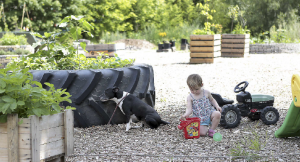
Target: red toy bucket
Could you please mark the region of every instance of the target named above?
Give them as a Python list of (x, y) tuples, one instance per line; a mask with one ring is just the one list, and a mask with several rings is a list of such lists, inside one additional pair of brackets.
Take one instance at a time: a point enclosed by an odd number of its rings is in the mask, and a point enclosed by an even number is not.
[(186, 120), (185, 121), (181, 120), (180, 120), (181, 122), (179, 126), (178, 124), (178, 128), (182, 130), (183, 128), (185, 138), (187, 139), (198, 138), (200, 137), (200, 119), (198, 117), (195, 117), (191, 118), (186, 118)]

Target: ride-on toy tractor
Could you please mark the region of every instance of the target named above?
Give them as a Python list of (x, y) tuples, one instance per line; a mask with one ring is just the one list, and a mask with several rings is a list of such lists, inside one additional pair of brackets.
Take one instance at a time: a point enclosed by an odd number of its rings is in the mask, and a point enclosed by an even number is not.
[(258, 120), (260, 119), (267, 125), (275, 124), (279, 118), (279, 114), (277, 109), (273, 107), (274, 101), (274, 96), (269, 95), (255, 94), (251, 94), (245, 90), (249, 84), (247, 81), (243, 81), (234, 87), (234, 92), (239, 94), (236, 95), (237, 104), (231, 105), (234, 101), (223, 98), (218, 94), (212, 93), (212, 95), (218, 103), (221, 108), (222, 106), (222, 111), (221, 116), (220, 125), (225, 128), (232, 128), (237, 127), (240, 123), (241, 117), (247, 117), (252, 120)]

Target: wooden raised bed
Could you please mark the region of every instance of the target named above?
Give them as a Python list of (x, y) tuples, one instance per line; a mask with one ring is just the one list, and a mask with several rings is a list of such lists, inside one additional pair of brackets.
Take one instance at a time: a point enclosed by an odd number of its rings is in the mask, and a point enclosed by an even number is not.
[(219, 34), (215, 34), (217, 35), (191, 35), (190, 38), (190, 63), (213, 63), (214, 59), (214, 57), (216, 57), (220, 56), (221, 35)]
[(106, 54), (108, 54), (108, 56), (112, 57), (116, 56), (114, 55), (116, 52), (116, 47), (118, 47), (114, 44), (102, 44), (92, 45), (88, 44), (90, 45), (86, 45), (86, 57), (96, 57), (103, 53)]
[[(74, 150), (74, 140), (73, 133), (74, 123), (73, 110), (67, 110), (63, 113), (56, 114), (39, 117), (35, 116), (31, 116), (28, 118), (19, 119), (17, 114), (8, 115), (6, 123), (0, 124), (0, 162), (37, 162), (42, 160), (57, 159), (61, 159), (65, 156), (68, 156), (72, 154)], [(22, 125), (17, 123), (23, 120)]]
[(222, 35), (221, 46), (221, 56), (224, 57), (244, 57), (245, 55), (249, 55), (249, 54), (250, 34), (224, 34)]
[(22, 46), (18, 45), (3, 45), (5, 46), (0, 45), (0, 50), (9, 51), (13, 51), (17, 49), (21, 49), (19, 48), (30, 51), (32, 53), (34, 53), (34, 48), (32, 46), (28, 45), (20, 45)]

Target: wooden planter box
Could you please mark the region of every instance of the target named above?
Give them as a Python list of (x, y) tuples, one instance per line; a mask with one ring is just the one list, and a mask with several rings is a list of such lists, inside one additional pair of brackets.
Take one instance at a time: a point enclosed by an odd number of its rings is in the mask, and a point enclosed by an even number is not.
[(249, 55), (249, 54), (250, 34), (224, 34), (222, 35), (221, 52), (221, 57), (244, 57), (245, 55)]
[[(101, 53), (108, 54), (108, 56), (112, 57), (116, 56), (114, 54), (116, 53), (117, 49), (121, 49), (123, 48), (122, 44), (99, 44), (95, 45), (86, 45), (86, 57), (96, 57), (100, 55)], [(125, 44), (124, 47), (125, 49)]]
[(190, 38), (190, 63), (213, 63), (214, 59), (214, 57), (216, 57), (220, 56), (221, 35), (219, 34), (215, 34), (217, 35), (191, 35)]
[[(0, 124), (0, 162), (37, 162), (43, 160), (61, 159), (65, 156), (69, 156), (73, 153), (74, 149), (73, 126), (74, 119), (72, 110), (67, 110), (63, 113), (56, 114), (39, 117), (35, 116), (31, 116), (28, 118), (19, 119), (17, 114), (8, 115), (7, 119), (7, 123)], [(23, 120), (23, 123), (19, 125), (18, 122)]]
[(32, 53), (34, 53), (34, 48), (32, 46), (28, 45), (21, 45), (23, 46), (17, 45), (3, 45), (5, 46), (0, 45), (0, 50), (9, 51), (13, 51), (20, 48), (30, 51)]

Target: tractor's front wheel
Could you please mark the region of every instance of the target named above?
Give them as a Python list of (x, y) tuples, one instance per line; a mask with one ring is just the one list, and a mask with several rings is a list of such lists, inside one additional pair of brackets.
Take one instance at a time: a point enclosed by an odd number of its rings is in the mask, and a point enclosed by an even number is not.
[(262, 111), (260, 116), (262, 121), (267, 125), (275, 124), (279, 119), (279, 114), (277, 109), (273, 107), (269, 106), (265, 107)]
[(232, 105), (228, 104), (229, 105), (224, 105), (222, 108), (221, 116), (220, 125), (226, 129), (230, 128), (234, 128), (238, 126), (240, 123), (241, 117), (241, 113), (237, 106), (236, 105)]

